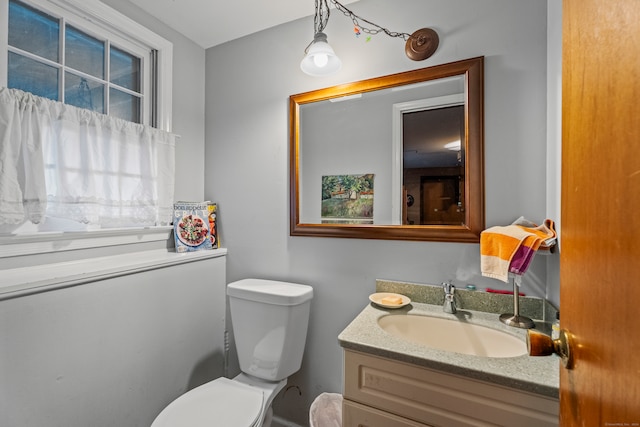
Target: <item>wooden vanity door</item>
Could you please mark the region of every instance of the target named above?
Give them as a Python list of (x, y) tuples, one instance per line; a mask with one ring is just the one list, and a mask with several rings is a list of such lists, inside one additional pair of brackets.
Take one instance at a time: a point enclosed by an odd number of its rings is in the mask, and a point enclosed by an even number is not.
[(563, 110), (562, 207), (560, 266), (561, 327), (575, 334), (575, 366), (573, 370), (561, 369), (560, 418), (562, 426), (640, 426), (640, 253), (640, 0), (563, 0)]

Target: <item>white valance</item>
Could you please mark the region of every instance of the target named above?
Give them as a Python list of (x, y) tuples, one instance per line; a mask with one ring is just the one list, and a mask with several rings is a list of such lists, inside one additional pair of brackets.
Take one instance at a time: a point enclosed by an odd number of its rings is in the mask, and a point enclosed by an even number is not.
[(19, 224), (29, 221), (39, 224), (45, 217), (67, 219), (82, 223), (110, 227), (166, 225), (171, 221), (174, 190), (175, 158), (175, 136), (167, 132), (57, 102), (15, 89), (0, 88), (0, 224)]

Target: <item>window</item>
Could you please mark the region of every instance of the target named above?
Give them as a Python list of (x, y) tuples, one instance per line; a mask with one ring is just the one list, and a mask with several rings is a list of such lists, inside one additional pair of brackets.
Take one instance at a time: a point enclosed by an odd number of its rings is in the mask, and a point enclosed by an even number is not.
[(170, 132), (172, 47), (170, 43), (96, 0), (0, 0), (0, 25), (7, 30), (6, 35), (0, 35), (0, 86), (20, 89), (53, 100), (137, 123), (148, 124)]
[[(3, 135), (0, 157), (17, 162), (0, 171), (0, 179), (5, 183), (0, 190), (0, 244), (9, 235), (47, 231), (76, 231), (166, 224), (167, 210), (173, 194), (173, 137), (168, 133), (171, 129), (172, 44), (97, 0), (0, 0), (0, 103), (13, 109), (6, 114), (13, 121), (3, 120), (0, 131)], [(18, 109), (25, 117), (33, 112), (40, 114), (35, 122), (14, 123)], [(28, 241), (40, 242), (43, 236)], [(17, 158), (11, 153), (21, 153)]]
[(143, 104), (149, 105), (144, 99), (141, 70), (143, 62), (149, 54), (136, 46), (120, 47), (106, 33), (96, 36), (67, 22), (66, 18), (58, 18), (18, 0), (9, 0), (8, 47), (8, 78), (7, 87), (20, 89), (44, 97), (137, 123), (142, 123)]

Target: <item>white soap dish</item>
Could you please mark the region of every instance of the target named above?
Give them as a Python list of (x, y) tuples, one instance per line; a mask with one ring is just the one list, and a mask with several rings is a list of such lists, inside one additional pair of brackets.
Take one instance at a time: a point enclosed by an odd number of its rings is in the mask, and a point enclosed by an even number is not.
[[(403, 307), (411, 303), (411, 299), (406, 296), (400, 294), (394, 293), (379, 292), (370, 295), (369, 298), (370, 301), (379, 306), (386, 308), (395, 309)], [(392, 299), (394, 298), (398, 298), (402, 301), (397, 304), (383, 302), (383, 300), (388, 299)]]

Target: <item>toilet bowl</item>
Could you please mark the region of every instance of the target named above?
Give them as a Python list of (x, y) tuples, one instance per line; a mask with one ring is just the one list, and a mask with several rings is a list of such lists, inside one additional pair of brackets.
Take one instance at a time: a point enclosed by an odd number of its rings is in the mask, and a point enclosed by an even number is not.
[(222, 377), (195, 388), (170, 403), (156, 418), (150, 427), (268, 427), (271, 423), (271, 404), (274, 398), (286, 385), (288, 377), (300, 369), (307, 331), (310, 305), (314, 290), (309, 286), (284, 282), (256, 279), (246, 279), (228, 284), (227, 290), (241, 373), (232, 379)]
[(241, 373), (238, 377), (231, 379), (222, 377), (200, 386), (184, 394), (175, 400), (161, 412), (153, 423), (151, 427), (210, 427), (214, 426), (227, 427), (267, 427), (270, 422), (270, 406), (275, 396), (286, 384), (286, 379), (276, 383), (248, 384), (248, 378), (238, 378), (245, 375)]

